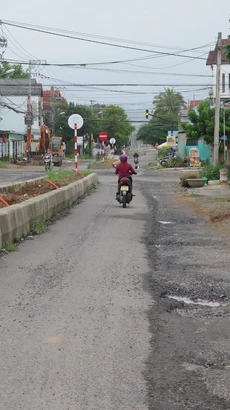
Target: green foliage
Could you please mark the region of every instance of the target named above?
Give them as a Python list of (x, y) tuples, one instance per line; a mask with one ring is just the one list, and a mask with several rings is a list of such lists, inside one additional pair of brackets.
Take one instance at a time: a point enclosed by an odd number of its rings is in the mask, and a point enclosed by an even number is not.
[(104, 109), (103, 114), (103, 127), (100, 131), (107, 131), (109, 139), (114, 137), (116, 140), (116, 145), (119, 147), (129, 144), (129, 140), (131, 133), (136, 129), (128, 121), (128, 117), (126, 113), (123, 108), (115, 105), (109, 105)]
[[(90, 107), (89, 106), (79, 105), (71, 102), (68, 104), (60, 105), (55, 115), (55, 134), (58, 136), (62, 136), (64, 141), (67, 143), (67, 147), (66, 151), (67, 155), (73, 152), (73, 138), (74, 132), (68, 125), (68, 119), (71, 114), (78, 113), (84, 120), (83, 127), (79, 130), (78, 135), (82, 135), (93, 134), (95, 139), (96, 140), (100, 132), (104, 131), (108, 133), (109, 138), (115, 138), (119, 147), (120, 147), (129, 143), (129, 138), (131, 134), (135, 129), (128, 121), (127, 115), (123, 108), (115, 105), (106, 106), (98, 104), (95, 104)], [(46, 125), (51, 128), (51, 113), (47, 112), (44, 116), (44, 120)], [(90, 146), (85, 148), (90, 150)], [(65, 113), (61, 115), (57, 113)]]
[[(230, 62), (230, 45), (228, 45), (224, 47), (224, 52), (229, 62)], [(230, 40), (230, 36), (228, 36), (229, 41)]]
[(184, 167), (185, 165), (185, 161), (180, 158), (170, 158), (172, 159), (168, 159), (168, 161), (163, 163), (162, 166), (166, 168), (175, 168)]
[(46, 230), (46, 225), (44, 221), (38, 220), (33, 220), (32, 222), (31, 220), (30, 226), (30, 230), (33, 235), (36, 235), (40, 234)]
[(209, 180), (219, 180), (220, 176), (220, 169), (225, 168), (226, 168), (226, 166), (222, 164), (218, 164), (214, 166), (215, 165), (209, 164), (207, 164), (200, 172), (200, 177), (205, 177)]
[(161, 148), (163, 149), (159, 149), (157, 152), (157, 158), (160, 159), (165, 158), (168, 154), (168, 150), (165, 148)]
[(154, 98), (153, 102), (154, 108), (153, 116), (148, 117), (150, 118), (149, 122), (140, 127), (137, 134), (137, 139), (142, 141), (147, 144), (155, 145), (156, 141), (160, 144), (165, 141), (168, 134), (168, 130), (178, 130), (178, 117), (181, 107), (184, 103), (183, 96), (172, 89), (166, 88), (164, 92), (162, 92)]
[(168, 132), (169, 127), (168, 123), (162, 121), (155, 117), (151, 117), (151, 118), (148, 123), (147, 123), (140, 127), (137, 133), (137, 140), (140, 140), (147, 144), (155, 145), (156, 143), (160, 144), (166, 141), (166, 137)]
[[(28, 71), (24, 71), (22, 65), (18, 64), (10, 64), (6, 61), (2, 60), (1, 62), (0, 71), (0, 77), (3, 78), (28, 78), (29, 76), (29, 75)], [(8, 73), (9, 69), (10, 71), (11, 69), (15, 71)]]
[(0, 168), (3, 168), (1, 169), (6, 168), (6, 164), (4, 162), (0, 161)]
[[(210, 103), (209, 99), (208, 99), (201, 102), (197, 108), (197, 112), (192, 109), (189, 112), (189, 119), (191, 122), (190, 124), (182, 123), (182, 126), (186, 133), (187, 137), (197, 139), (201, 137), (208, 143), (213, 143), (214, 139), (215, 117), (215, 109), (210, 107)], [(220, 135), (226, 135), (230, 136), (230, 109), (221, 109), (220, 116)], [(225, 131), (224, 128), (224, 116), (225, 118)]]
[(15, 243), (7, 242), (3, 245), (3, 249), (4, 249), (9, 252), (16, 251), (17, 247)]
[(162, 92), (154, 98), (153, 103), (155, 107), (155, 113), (156, 115), (165, 116), (171, 120), (178, 121), (178, 116), (181, 108), (185, 103), (185, 102), (181, 93), (177, 92), (176, 93), (172, 87), (172, 89), (168, 88), (165, 88), (164, 92)]

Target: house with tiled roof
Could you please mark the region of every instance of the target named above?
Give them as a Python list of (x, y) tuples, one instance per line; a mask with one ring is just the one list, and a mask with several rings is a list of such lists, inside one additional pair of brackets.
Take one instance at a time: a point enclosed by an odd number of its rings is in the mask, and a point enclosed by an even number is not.
[(53, 106), (53, 109), (57, 108), (64, 104), (67, 104), (67, 102), (65, 98), (61, 96), (61, 94), (60, 90), (51, 88), (51, 90), (44, 90), (43, 93), (43, 111), (46, 112), (51, 110)]
[[(221, 83), (220, 94), (221, 102), (223, 102), (230, 101), (230, 61), (228, 61), (224, 51), (225, 51), (225, 49), (226, 45), (230, 45), (230, 39), (222, 39), (222, 43), (221, 64)], [(211, 97), (214, 106), (215, 102), (216, 90), (216, 78), (217, 58), (217, 54), (218, 46), (216, 43), (215, 49), (210, 51), (207, 58), (206, 65), (210, 67), (212, 71), (213, 77), (213, 83), (212, 88)]]

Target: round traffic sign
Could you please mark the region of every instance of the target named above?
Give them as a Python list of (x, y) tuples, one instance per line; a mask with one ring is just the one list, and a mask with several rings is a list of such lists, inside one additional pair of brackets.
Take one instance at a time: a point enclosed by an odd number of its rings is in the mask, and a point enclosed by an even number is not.
[(108, 136), (106, 132), (101, 132), (100, 134), (99, 132), (99, 137), (100, 141), (106, 141), (108, 137)]
[(75, 129), (80, 129), (83, 125), (84, 122), (82, 117), (80, 116), (82, 115), (76, 114), (72, 114), (68, 119), (68, 124), (70, 128)]
[(110, 142), (113, 146), (116, 142), (116, 139), (115, 138), (111, 138), (110, 141)]

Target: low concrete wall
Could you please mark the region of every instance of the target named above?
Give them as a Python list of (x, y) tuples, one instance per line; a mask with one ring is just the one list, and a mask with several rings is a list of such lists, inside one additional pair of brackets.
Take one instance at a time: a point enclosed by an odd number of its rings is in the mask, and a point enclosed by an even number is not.
[(44, 221), (50, 219), (53, 215), (70, 206), (86, 193), (89, 191), (92, 185), (98, 182), (98, 178), (97, 174), (92, 174), (76, 182), (72, 183), (67, 186), (58, 189), (42, 195), (37, 196), (19, 204), (12, 205), (8, 207), (0, 209), (0, 248), (7, 242), (12, 242), (16, 238), (25, 237), (30, 232), (31, 226), (31, 221), (37, 220)]

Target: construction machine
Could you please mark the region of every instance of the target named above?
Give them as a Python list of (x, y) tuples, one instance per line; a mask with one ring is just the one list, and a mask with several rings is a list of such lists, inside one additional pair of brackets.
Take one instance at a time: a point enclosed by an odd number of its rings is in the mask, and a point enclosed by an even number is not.
[(45, 125), (41, 125), (40, 128), (40, 137), (38, 142), (36, 146), (36, 154), (32, 155), (33, 159), (34, 160), (41, 161), (48, 148), (49, 148), (52, 153), (54, 166), (61, 166), (63, 158), (64, 144), (62, 140), (62, 137), (53, 136), (52, 138), (50, 135), (50, 129)]
[(40, 128), (40, 138), (38, 143), (36, 147), (36, 153), (40, 155), (44, 155), (48, 148), (50, 148), (50, 131), (48, 127), (44, 125), (41, 125)]
[(63, 159), (64, 145), (62, 139), (62, 137), (53, 136), (51, 139), (50, 144), (50, 149), (52, 153), (53, 158), (53, 162), (54, 166), (61, 166), (62, 164)]

